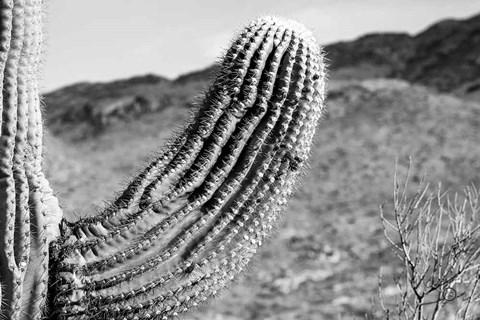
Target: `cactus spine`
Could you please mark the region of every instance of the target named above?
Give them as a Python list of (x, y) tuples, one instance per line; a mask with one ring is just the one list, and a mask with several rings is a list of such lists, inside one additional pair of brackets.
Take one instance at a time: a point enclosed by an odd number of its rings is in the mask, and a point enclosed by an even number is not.
[[(214, 296), (246, 266), (284, 208), (298, 175), (308, 156), (317, 122), (323, 107), (325, 73), (322, 54), (311, 33), (295, 22), (268, 17), (255, 20), (239, 34), (224, 57), (216, 79), (205, 94), (194, 118), (130, 184), (123, 193), (97, 216), (62, 224), (62, 235), (57, 237), (61, 212), (41, 171), (41, 125), (36, 77), (41, 36), (41, 1), (2, 1), (1, 73), (4, 78), (2, 109), (0, 186), (2, 242), (0, 276), (2, 292), (2, 315), (12, 319), (41, 318), (45, 303), (47, 271), (51, 269), (51, 283), (48, 315), (61, 319), (170, 319)], [(48, 244), (54, 239), (50, 249), (51, 263), (48, 267)]]

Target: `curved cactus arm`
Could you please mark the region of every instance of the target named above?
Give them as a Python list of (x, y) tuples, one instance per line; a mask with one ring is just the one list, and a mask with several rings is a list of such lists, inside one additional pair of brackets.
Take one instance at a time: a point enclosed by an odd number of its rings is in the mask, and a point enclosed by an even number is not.
[(0, 4), (0, 82), (2, 86), (0, 102), (0, 290), (0, 319), (40, 319), (45, 305), (48, 279), (49, 243), (59, 235), (59, 223), (63, 214), (41, 170), (42, 138), (42, 126), (37, 81), (38, 68), (42, 39), (41, 25), (42, 11), (41, 0), (24, 1), (2, 0)]
[(138, 175), (121, 195), (98, 216), (67, 224), (62, 240), (54, 244), (58, 263), (54, 266), (56, 287), (54, 309), (59, 319), (169, 319), (208, 299), (222, 288), (244, 268), (258, 248), (285, 206), (298, 175), (309, 154), (316, 125), (323, 108), (325, 72), (321, 50), (310, 32), (295, 22), (267, 17), (252, 22), (237, 37), (223, 59), (216, 79), (206, 93), (195, 118), (176, 139), (172, 140), (146, 169)]
[(262, 18), (252, 23), (241, 32), (225, 56), (217, 78), (206, 94), (195, 118), (127, 188), (112, 204), (96, 217), (65, 224), (61, 239), (52, 244), (51, 289), (47, 289), (49, 244), (58, 237), (61, 211), (41, 170), (42, 129), (37, 84), (37, 75), (41, 42), (41, 0), (1, 0), (0, 5), (0, 74), (2, 86), (0, 103), (0, 317), (11, 319), (41, 319), (47, 293), (52, 297), (48, 313), (61, 319), (101, 319), (122, 317), (127, 319), (170, 318), (206, 300), (223, 287), (245, 267), (282, 211), (298, 175), (308, 155), (316, 124), (322, 110), (324, 83), (324, 70), (321, 51), (310, 33), (294, 22), (271, 18)]

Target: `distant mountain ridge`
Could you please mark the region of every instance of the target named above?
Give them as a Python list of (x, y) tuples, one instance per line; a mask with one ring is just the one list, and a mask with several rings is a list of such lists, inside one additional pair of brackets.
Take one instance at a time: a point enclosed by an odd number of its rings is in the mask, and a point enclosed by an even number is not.
[(46, 106), (46, 120), (50, 131), (54, 134), (63, 134), (75, 140), (85, 138), (103, 131), (107, 127), (118, 121), (125, 122), (153, 112), (160, 112), (170, 106), (185, 107), (190, 105), (194, 102), (194, 98), (203, 88), (206, 81), (200, 81), (196, 83), (178, 83), (157, 75), (148, 74), (125, 79), (103, 83), (77, 83), (57, 90), (44, 95), (43, 100)]
[[(362, 36), (355, 40), (338, 42), (324, 46), (327, 60), (332, 77), (344, 80), (389, 77), (399, 78), (438, 89), (444, 92), (459, 90), (468, 91), (469, 85), (480, 86), (480, 23), (480, 13), (467, 19), (459, 20), (450, 19), (441, 21), (432, 25), (423, 31), (413, 36), (406, 33), (373, 33)], [(190, 81), (206, 81), (216, 71), (216, 65), (205, 69), (182, 75), (176, 81), (183, 83)]]
[(389, 33), (383, 34), (370, 34), (350, 42), (341, 42), (326, 46), (325, 50), (330, 61), (330, 68), (335, 77), (335, 73), (341, 74), (344, 68), (358, 68), (351, 71), (353, 77), (361, 75), (360, 69), (369, 66), (371, 70), (375, 70), (378, 76), (400, 78), (415, 83), (438, 89), (443, 92), (459, 91), (465, 93), (472, 89), (472, 85), (479, 83), (480, 75), (480, 15), (476, 15), (470, 18), (462, 20), (444, 20), (434, 24), (422, 32), (415, 35)]
[(435, 24), (423, 32), (414, 37), (415, 45), (415, 50), (414, 54), (408, 57), (405, 67), (393, 74), (397, 75), (408, 81), (422, 84), (428, 86), (434, 87), (445, 92), (459, 89), (470, 84), (480, 80), (480, 14), (464, 20), (445, 20)]
[[(403, 33), (378, 33), (365, 35), (353, 41), (333, 43), (324, 47), (330, 71), (330, 80), (359, 80), (375, 78), (398, 78), (430, 87), (440, 91), (480, 98), (480, 13), (465, 20), (444, 20), (434, 24), (425, 30), (413, 36)], [(47, 106), (46, 116), (50, 129), (53, 133), (66, 133), (73, 138), (82, 138), (101, 131), (113, 122), (129, 120), (148, 113), (161, 111), (168, 106), (189, 106), (194, 102), (193, 97), (204, 89), (219, 67), (214, 65), (204, 69), (182, 75), (173, 80), (156, 75), (149, 74), (106, 83), (80, 83), (65, 87), (45, 95), (44, 100)]]

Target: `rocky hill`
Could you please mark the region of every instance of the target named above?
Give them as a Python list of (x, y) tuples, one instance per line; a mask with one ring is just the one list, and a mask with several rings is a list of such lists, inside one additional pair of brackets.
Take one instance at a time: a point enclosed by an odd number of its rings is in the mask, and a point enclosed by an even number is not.
[(393, 74), (397, 70), (404, 68), (408, 58), (414, 54), (415, 44), (413, 37), (405, 33), (385, 33), (381, 34), (369, 34), (361, 37), (356, 40), (347, 42), (340, 42), (328, 45), (324, 47), (329, 64), (332, 76), (336, 79), (363, 79), (383, 77), (387, 77)]
[(461, 89), (467, 93), (478, 90), (478, 85), (474, 85), (480, 80), (480, 57), (478, 53), (480, 50), (480, 14), (465, 20), (446, 20), (435, 24), (423, 32), (414, 37), (414, 53), (408, 57), (404, 66), (395, 71), (393, 75), (398, 75), (404, 79), (436, 88), (445, 92)]
[(102, 132), (109, 126), (118, 122), (122, 123), (134, 120), (142, 115), (163, 111), (166, 107), (185, 107), (194, 102), (194, 98), (203, 88), (206, 82), (198, 83), (177, 84), (165, 78), (154, 75), (146, 75), (105, 83), (80, 83), (65, 87), (44, 95), (43, 100), (46, 106), (46, 121), (51, 132), (73, 140), (84, 139)]
[(341, 42), (325, 46), (332, 73), (333, 78), (353, 78), (392, 77), (401, 78), (411, 82), (425, 85), (443, 92), (455, 92), (463, 94), (472, 95), (480, 89), (480, 59), (478, 53), (480, 49), (480, 14), (464, 20), (446, 20), (438, 22), (417, 35), (411, 36), (407, 34), (370, 34), (351, 42)]

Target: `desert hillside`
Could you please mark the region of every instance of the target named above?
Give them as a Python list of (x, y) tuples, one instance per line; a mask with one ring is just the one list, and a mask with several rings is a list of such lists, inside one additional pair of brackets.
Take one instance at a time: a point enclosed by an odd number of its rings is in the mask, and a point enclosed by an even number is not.
[[(404, 173), (410, 155), (414, 160), (413, 181), (419, 181), (423, 172), (427, 172), (429, 181), (434, 185), (441, 181), (444, 187), (455, 191), (470, 183), (480, 185), (480, 149), (477, 144), (480, 133), (480, 102), (474, 98), (480, 82), (480, 62), (475, 60), (480, 50), (480, 15), (461, 21), (443, 21), (414, 36), (403, 34), (386, 34), (368, 35), (352, 42), (333, 44), (325, 47), (332, 68), (327, 103), (328, 112), (319, 125), (308, 171), (302, 184), (293, 198), (275, 237), (262, 250), (249, 272), (218, 300), (200, 312), (189, 315), (189, 319), (239, 320), (281, 319), (351, 319), (355, 316), (359, 318), (370, 312), (371, 297), (376, 296), (379, 267), (383, 265), (384, 276), (388, 279), (398, 269), (395, 258), (383, 237), (378, 211), (379, 205), (386, 203), (387, 212), (391, 201), (393, 169), (396, 157), (400, 162), (400, 173)], [(47, 127), (49, 131), (46, 141), (46, 161), (49, 178), (58, 193), (69, 219), (91, 214), (125, 184), (187, 118), (192, 104), (207, 84), (214, 67), (170, 80), (152, 74), (108, 83), (85, 83), (75, 84), (45, 95)], [(390, 284), (386, 283), (386, 295), (395, 293)]]

